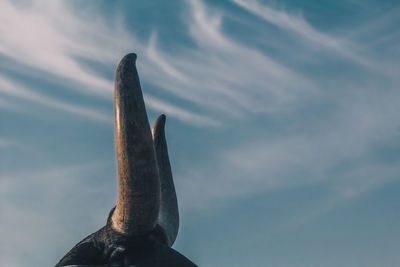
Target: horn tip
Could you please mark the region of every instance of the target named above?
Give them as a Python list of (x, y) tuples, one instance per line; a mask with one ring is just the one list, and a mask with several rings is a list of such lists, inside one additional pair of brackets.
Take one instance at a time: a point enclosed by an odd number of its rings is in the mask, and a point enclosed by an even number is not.
[(154, 138), (158, 139), (159, 136), (164, 134), (164, 130), (166, 118), (165, 114), (161, 114), (156, 120), (153, 125), (152, 130), (152, 135), (154, 140)]
[(166, 120), (166, 116), (165, 114), (161, 114), (157, 119), (155, 123), (155, 128), (164, 129)]
[(135, 53), (130, 53), (126, 55), (121, 59), (120, 63), (121, 61), (121, 63), (124, 62), (133, 62), (135, 63), (137, 58), (137, 54)]
[(164, 114), (162, 114), (160, 115), (158, 120), (159, 120), (164, 123), (165, 123), (166, 119), (166, 115)]

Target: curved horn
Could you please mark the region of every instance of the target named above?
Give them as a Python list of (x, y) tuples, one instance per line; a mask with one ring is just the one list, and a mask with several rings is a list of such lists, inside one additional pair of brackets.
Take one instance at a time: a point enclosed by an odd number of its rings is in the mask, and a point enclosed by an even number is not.
[(128, 234), (141, 235), (150, 231), (155, 227), (159, 211), (160, 201), (160, 185), (159, 176), (153, 143), (140, 84), (136, 67), (136, 54), (128, 54), (120, 62), (116, 73), (115, 84), (115, 129), (116, 147), (118, 167), (118, 196), (116, 208), (112, 216), (112, 226), (116, 231)]
[(165, 124), (166, 118), (164, 114), (161, 114), (154, 124), (152, 130), (154, 145), (156, 152), (160, 178), (161, 196), (160, 209), (158, 219), (158, 225), (164, 230), (167, 240), (167, 244), (171, 247), (175, 240), (178, 233), (179, 223), (179, 214), (175, 189), (171, 170), (165, 134)]

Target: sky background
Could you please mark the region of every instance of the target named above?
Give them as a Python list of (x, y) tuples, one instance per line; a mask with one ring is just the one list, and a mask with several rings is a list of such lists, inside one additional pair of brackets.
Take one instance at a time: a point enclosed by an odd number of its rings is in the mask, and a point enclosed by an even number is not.
[(181, 228), (174, 248), (201, 266), (400, 266), (400, 248), (400, 2), (371, 0), (311, 1), (286, 0), (276, 1), (229, 0), (225, 1), (19, 1), (3, 0), (0, 6), (0, 266), (52, 266), (80, 240), (104, 225), (109, 211), (116, 202), (117, 186), (114, 138), (113, 80), (118, 61), (129, 52), (138, 53), (137, 64), (151, 125), (160, 112), (167, 115), (167, 137), (181, 215)]

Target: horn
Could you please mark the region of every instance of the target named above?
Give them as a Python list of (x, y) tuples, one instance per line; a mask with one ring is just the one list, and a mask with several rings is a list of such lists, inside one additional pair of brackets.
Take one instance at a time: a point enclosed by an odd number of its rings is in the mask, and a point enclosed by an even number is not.
[(161, 196), (160, 203), (160, 209), (157, 224), (163, 229), (167, 239), (167, 246), (172, 247), (178, 233), (179, 223), (179, 214), (175, 189), (171, 169), (165, 135), (165, 126), (166, 116), (162, 113), (158, 118), (154, 124), (152, 130), (153, 140), (156, 153), (160, 177)]
[(115, 110), (115, 130), (116, 148), (118, 168), (118, 195), (117, 204), (112, 216), (112, 227), (117, 231), (125, 234), (142, 235), (152, 230), (156, 225), (159, 212), (160, 202), (160, 185), (159, 176), (153, 143), (138, 75), (136, 68), (136, 54), (131, 53), (125, 56), (121, 61), (117, 69), (115, 80), (115, 94), (114, 98)]

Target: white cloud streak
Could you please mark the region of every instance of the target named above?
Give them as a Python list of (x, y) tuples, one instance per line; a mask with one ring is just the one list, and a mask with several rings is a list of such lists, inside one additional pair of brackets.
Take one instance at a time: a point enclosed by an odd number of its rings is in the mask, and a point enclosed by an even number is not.
[(0, 148), (3, 147), (15, 146), (16, 144), (16, 143), (10, 140), (2, 138), (0, 138)]
[(235, 3), (251, 12), (257, 16), (265, 20), (274, 25), (284, 29), (289, 30), (299, 35), (304, 38), (314, 42), (331, 49), (337, 50), (341, 50), (343, 47), (343, 41), (320, 32), (315, 29), (308, 23), (304, 19), (300, 14), (296, 15), (292, 15), (282, 11), (275, 10), (267, 6), (261, 4), (255, 1), (231, 0)]
[[(319, 99), (315, 95), (320, 96), (333, 110), (324, 114), (326, 108), (321, 106), (311, 114), (304, 114), (313, 118), (311, 125), (305, 117), (299, 117), (300, 130), (291, 125), (293, 133), (266, 134), (267, 138), (262, 138), (228, 149), (214, 160), (221, 165), (204, 170), (194, 168), (179, 176), (192, 178), (182, 180), (184, 197), (188, 199), (185, 208), (196, 208), (209, 207), (216, 202), (280, 189), (319, 184), (323, 184), (332, 189), (326, 199), (321, 200), (322, 210), (333, 207), (338, 203), (354, 199), (397, 178), (396, 174), (398, 161), (388, 164), (379, 161), (376, 150), (398, 138), (400, 126), (398, 100), (400, 96), (397, 89), (398, 78), (390, 71), (383, 73), (374, 71), (375, 69), (388, 70), (398, 65), (395, 57), (378, 62), (373, 59), (383, 51), (365, 50), (365, 57), (361, 57), (353, 50), (342, 51), (350, 47), (366, 48), (363, 44), (335, 38), (325, 33), (317, 31), (300, 16), (296, 16), (261, 5), (254, 1), (235, 0), (234, 2), (282, 29), (292, 31), (302, 38), (313, 42), (320, 48), (326, 48), (331, 56), (345, 56), (349, 62), (363, 63), (351, 77), (351, 81), (342, 78), (340, 72), (331, 72), (331, 81), (321, 80), (317, 74), (309, 73), (307, 77), (314, 82), (313, 87), (319, 94), (309, 95), (311, 103), (318, 104)], [(198, 45), (209, 48), (211, 53), (223, 54), (240, 45), (232, 42), (226, 37), (218, 33), (221, 17), (217, 15), (209, 19), (200, 2), (191, 2), (194, 10), (193, 18), (200, 21), (193, 24), (193, 39), (197, 33)], [(295, 81), (294, 70), (289, 72), (282, 71), (280, 78)], [(294, 101), (284, 103), (287, 105), (299, 102), (299, 95), (293, 94)], [(246, 67), (257, 61), (251, 57), (251, 62), (241, 59)], [(330, 59), (322, 58), (320, 64), (331, 65)], [(243, 46), (241, 52), (245, 51), (247, 56), (254, 52)], [(262, 74), (253, 70), (258, 80), (262, 80)], [(295, 112), (301, 110), (298, 105), (291, 106)], [(391, 25), (386, 20), (386, 25), (380, 25), (384, 29)], [(241, 134), (246, 135), (246, 130), (237, 130)], [(364, 69), (365, 64), (373, 67), (368, 70)], [(348, 169), (340, 169), (342, 165), (349, 165)], [(260, 97), (264, 102), (267, 97)], [(280, 84), (279, 89), (286, 88)], [(307, 95), (307, 91), (299, 90)], [(268, 125), (263, 130), (268, 131)], [(227, 73), (221, 69), (220, 73)], [(264, 88), (260, 85), (255, 88)]]
[(204, 116), (198, 115), (180, 108), (176, 106), (171, 105), (156, 98), (151, 96), (143, 95), (147, 105), (152, 109), (159, 112), (162, 112), (187, 122), (191, 122), (193, 125), (201, 127), (202, 126), (219, 126), (220, 122)]
[[(87, 56), (88, 51), (87, 46), (87, 39), (78, 37), (96, 38), (92, 28), (82, 28), (79, 26), (85, 24), (81, 21), (76, 21), (74, 17), (69, 13), (64, 11), (63, 5), (59, 2), (46, 3), (40, 2), (34, 2), (26, 9), (15, 6), (8, 1), (3, 1), (0, 5), (1, 14), (0, 19), (0, 33), (1, 37), (0, 48), (0, 53), (4, 54), (22, 63), (40, 70), (59, 76), (76, 81), (86, 86), (87, 89), (104, 96), (110, 95), (112, 88), (112, 84), (108, 81), (92, 74), (87, 70), (83, 69), (73, 58), (73, 56)], [(63, 17), (54, 15), (62, 13)], [(66, 29), (66, 23), (70, 26)], [(80, 42), (74, 42), (74, 40), (80, 40)]]
[[(113, 83), (80, 64), (79, 58), (86, 59), (113, 67), (124, 54), (134, 51), (145, 51), (145, 45), (124, 28), (118, 20), (113, 26), (99, 17), (93, 16), (84, 17), (78, 16), (76, 12), (63, 1), (56, 2), (34, 1), (25, 7), (14, 5), (9, 1), (3, 1), (0, 5), (0, 53), (20, 63), (24, 66), (48, 73), (46, 79), (57, 83), (59, 76), (68, 84), (63, 84), (80, 94), (90, 94), (94, 96), (110, 100), (112, 97)], [(148, 96), (149, 104), (155, 111), (171, 112), (171, 116), (191, 125), (200, 126), (214, 126), (219, 124), (214, 120), (158, 99), (151, 100), (151, 96)], [(46, 99), (47, 106), (55, 107), (59, 105), (59, 109), (72, 112), (78, 112), (98, 120), (103, 120), (98, 112), (93, 111), (77, 106), (72, 106), (43, 95), (39, 97), (36, 92), (34, 97), (32, 91), (24, 90), (26, 100), (42, 101)], [(151, 64), (144, 56), (141, 63), (144, 70), (152, 70)], [(151, 82), (158, 73), (150, 72), (147, 76)], [(167, 73), (169, 81), (176, 78), (173, 72)], [(13, 93), (22, 97), (21, 91)], [(61, 17), (55, 14), (63, 14)]]
[(296, 34), (309, 41), (315, 44), (321, 48), (325, 48), (333, 51), (339, 55), (346, 57), (358, 63), (372, 68), (379, 69), (372, 61), (360, 55), (355, 46), (348, 40), (330, 35), (317, 30), (311, 25), (299, 14), (294, 15), (286, 12), (277, 10), (262, 4), (257, 1), (253, 0), (246, 1), (242, 0), (232, 0), (233, 2), (257, 16), (266, 21), (278, 27)]
[(157, 39), (155, 34), (151, 39), (147, 52), (157, 74), (158, 79), (153, 82), (179, 97), (197, 104), (212, 111), (214, 116), (222, 120), (228, 118), (243, 118), (246, 114), (278, 112), (296, 106), (315, 93), (313, 83), (290, 69), (275, 61), (259, 50), (237, 42), (229, 38), (221, 29), (221, 24), (223, 17), (222, 12), (216, 12), (199, 1), (187, 1), (189, 5), (189, 14), (185, 18), (189, 31), (190, 36), (196, 44), (196, 49), (182, 47), (177, 54), (164, 52), (157, 48)]
[(315, 185), (325, 185), (329, 192), (318, 204), (318, 208), (313, 207), (300, 216), (293, 218), (293, 222), (302, 223), (311, 219), (344, 202), (353, 200), (399, 178), (399, 161), (387, 163), (377, 158), (375, 149), (399, 138), (399, 128), (400, 122), (392, 108), (396, 105), (397, 96), (391, 101), (386, 99), (387, 108), (378, 111), (373, 107), (369, 106), (343, 107), (342, 113), (343, 118), (337, 121), (331, 118), (331, 125), (320, 129), (313, 129), (311, 124), (307, 131), (302, 133), (296, 131), (250, 142), (246, 144), (240, 144), (221, 153), (215, 160), (219, 165), (197, 170), (195, 166), (186, 172), (178, 174), (183, 177), (180, 182), (184, 189), (182, 193), (185, 200), (184, 208), (188, 210), (211, 207), (215, 202), (220, 203), (227, 202), (231, 199), (246, 197), (278, 190)]
[[(313, 82), (269, 57), (261, 51), (230, 39), (222, 30), (223, 12), (210, 9), (200, 1), (188, 1), (190, 14), (185, 18), (190, 36), (196, 44), (196, 48), (182, 47), (178, 53), (168, 53), (157, 47), (156, 33), (152, 35), (147, 45), (129, 32), (118, 22), (113, 25), (107, 23), (99, 17), (80, 17), (63, 2), (49, 3), (37, 1), (24, 8), (5, 1), (0, 4), (2, 15), (0, 19), (0, 53), (29, 66), (83, 85), (79, 93), (92, 93), (98, 97), (112, 98), (112, 82), (105, 79), (86, 68), (82, 67), (75, 57), (93, 60), (103, 64), (114, 65), (120, 56), (129, 51), (146, 51), (139, 64), (142, 79), (175, 97), (198, 105), (200, 114), (166, 102), (148, 95), (149, 106), (156, 111), (171, 112), (172, 116), (184, 122), (198, 126), (217, 126), (226, 118), (243, 118), (249, 113), (270, 113), (293, 109), (314, 97), (318, 90)], [(315, 29), (299, 15), (293, 15), (267, 7), (255, 1), (234, 0), (235, 3), (267, 21), (283, 29), (292, 31), (302, 37), (339, 54), (348, 53), (352, 59), (360, 57), (351, 48), (350, 42), (330, 36)], [(54, 16), (60, 13), (64, 16)]]
[(106, 123), (113, 123), (113, 119), (111, 115), (105, 114), (92, 109), (68, 103), (64, 101), (53, 98), (45, 95), (17, 85), (15, 82), (11, 82), (5, 78), (0, 75), (0, 92), (4, 93), (11, 96), (30, 101), (40, 105), (49, 107), (55, 109), (83, 116), (87, 118)]

